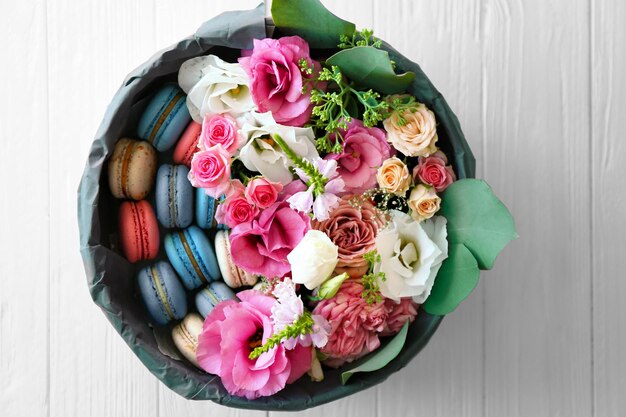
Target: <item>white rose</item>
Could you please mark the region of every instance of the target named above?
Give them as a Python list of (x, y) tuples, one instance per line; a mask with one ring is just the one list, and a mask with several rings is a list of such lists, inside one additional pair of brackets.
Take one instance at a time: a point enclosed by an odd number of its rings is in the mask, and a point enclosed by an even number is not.
[(238, 119), (243, 137), (246, 143), (240, 151), (240, 159), (248, 170), (258, 172), (271, 181), (278, 182), (285, 185), (293, 180), (293, 175), (289, 169), (293, 164), (276, 143), (271, 139), (271, 135), (276, 134), (280, 135), (287, 145), (298, 155), (308, 160), (320, 157), (315, 147), (315, 137), (312, 129), (279, 125), (273, 119), (270, 112), (264, 113), (252, 112)]
[(189, 59), (182, 64), (178, 74), (178, 81), (180, 86), (187, 95), (187, 105), (194, 121), (202, 123), (204, 116), (224, 113), (239, 114), (249, 111), (255, 108), (249, 89), (249, 78), (239, 63), (228, 63), (213, 55), (209, 55)]
[(309, 230), (297, 246), (288, 254), (287, 258), (291, 265), (292, 281), (296, 283), (305, 285), (307, 289), (311, 290), (319, 286), (330, 277), (334, 270), (338, 261), (338, 248), (325, 233), (317, 230)]
[(412, 297), (417, 303), (422, 304), (429, 296), (436, 276), (443, 262), (448, 256), (447, 230), (446, 225), (447, 221), (444, 217), (436, 216), (431, 219), (416, 223), (408, 214), (393, 210), (392, 215), (392, 220), (386, 228), (380, 231), (376, 239), (376, 248), (382, 260), (374, 266), (374, 273), (384, 272), (386, 280), (379, 282), (381, 292), (383, 296), (397, 301), (403, 297)]

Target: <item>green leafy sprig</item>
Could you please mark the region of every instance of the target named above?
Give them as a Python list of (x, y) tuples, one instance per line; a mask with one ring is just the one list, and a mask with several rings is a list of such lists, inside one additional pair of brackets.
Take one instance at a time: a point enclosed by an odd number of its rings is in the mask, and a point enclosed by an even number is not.
[(382, 47), (382, 42), (380, 39), (373, 37), (373, 30), (369, 29), (364, 29), (360, 31), (354, 31), (351, 36), (345, 35), (340, 35), (340, 42), (337, 48), (343, 49), (347, 49), (359, 46), (372, 46), (378, 48)]
[(314, 322), (310, 312), (304, 311), (302, 315), (292, 324), (281, 331), (271, 336), (263, 345), (256, 348), (249, 354), (249, 358), (253, 360), (258, 358), (262, 354), (267, 352), (274, 348), (283, 341), (306, 334), (312, 333)]
[(379, 282), (384, 282), (386, 279), (385, 273), (381, 271), (377, 273), (374, 272), (374, 267), (376, 264), (381, 262), (381, 257), (376, 250), (364, 254), (363, 258), (369, 263), (368, 273), (362, 277), (362, 282), (364, 289), (361, 297), (364, 298), (368, 304), (374, 304), (382, 301), (382, 296), (380, 292)]
[(384, 97), (385, 102), (389, 105), (384, 116), (386, 118), (390, 117), (392, 113), (397, 113), (397, 124), (400, 126), (405, 126), (408, 122), (404, 116), (407, 112), (412, 113), (416, 112), (421, 103), (417, 102), (416, 98), (410, 95), (392, 95)]
[(319, 151), (337, 153), (342, 151), (343, 136), (340, 131), (347, 129), (348, 123), (352, 120), (354, 109), (363, 108), (363, 122), (366, 127), (372, 127), (382, 121), (390, 106), (386, 101), (381, 99), (381, 95), (373, 90), (361, 91), (356, 89), (352, 83), (348, 83), (337, 65), (330, 68), (323, 68), (313, 82), (329, 83), (327, 91), (317, 88), (311, 89), (311, 101), (314, 105), (311, 120), (311, 126), (324, 131), (326, 133), (316, 140), (316, 146)]
[(313, 164), (294, 152), (279, 134), (274, 134), (272, 137), (273, 141), (277, 144), (293, 164), (304, 172), (309, 178), (307, 185), (314, 185), (313, 192), (316, 197), (324, 193), (325, 191), (325, 186), (328, 181)]

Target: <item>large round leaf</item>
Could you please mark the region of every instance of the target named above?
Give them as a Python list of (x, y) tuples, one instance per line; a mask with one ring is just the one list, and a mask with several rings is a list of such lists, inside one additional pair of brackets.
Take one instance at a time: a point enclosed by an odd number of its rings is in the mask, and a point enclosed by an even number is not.
[(480, 269), (491, 269), (499, 253), (510, 241), (518, 237), (513, 218), (508, 210), (504, 205), (495, 195), (487, 183), (482, 180), (472, 179), (464, 179), (453, 183), (445, 192), (442, 203), (440, 214), (447, 218), (448, 240), (450, 244), (464, 244), (476, 259)]
[(423, 306), (426, 312), (436, 315), (445, 315), (451, 312), (471, 293), (478, 283), (480, 273), (477, 262), (471, 252), (463, 244), (454, 244), (449, 246), (449, 255), (442, 265), (435, 280), (431, 293)]

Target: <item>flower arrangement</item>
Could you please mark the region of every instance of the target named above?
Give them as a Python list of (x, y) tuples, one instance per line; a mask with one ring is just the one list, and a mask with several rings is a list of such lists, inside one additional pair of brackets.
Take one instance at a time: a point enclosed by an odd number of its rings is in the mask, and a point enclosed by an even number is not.
[[(273, 38), (259, 35), (264, 16), (257, 10), (214, 20), (214, 28), (179, 44), (129, 79), (120, 91), (126, 95), (104, 119), (104, 135), (94, 143), (79, 198), (83, 251), (92, 295), (133, 350), (162, 381), (188, 398), (201, 398), (246, 408), (301, 409), (300, 387), (290, 390), (290, 384), (301, 384), (313, 398), (306, 406), (316, 405), (315, 392), (326, 392), (321, 401), (328, 401), (370, 386), (405, 364), (426, 343), (442, 316), (453, 311), (474, 289), (481, 269), (491, 269), (498, 254), (516, 235), (512, 216), (484, 181), (467, 178), (473, 176), (473, 160), (454, 116), (417, 66), (396, 55), (369, 30), (357, 31), (354, 25), (329, 13), (318, 0), (273, 0), (271, 13), (277, 29)], [(107, 195), (99, 191), (103, 150), (116, 147), (108, 162), (110, 194), (120, 203), (118, 234), (108, 232)], [(153, 109), (142, 104), (149, 83), (167, 74), (176, 74), (177, 85), (167, 84), (171, 102)], [(119, 140), (124, 129), (114, 127), (120, 117), (142, 112), (153, 125), (147, 124), (149, 137)], [(168, 145), (152, 140), (169, 124), (175, 124), (177, 110), (189, 126)], [(217, 36), (229, 36), (224, 48), (210, 49)], [(168, 150), (191, 139), (180, 158)], [(150, 211), (156, 199), (159, 226)], [(340, 384), (347, 384), (338, 395), (327, 395)], [(187, 311), (194, 299), (199, 314)], [(136, 274), (135, 288), (124, 278)], [(173, 341), (182, 357), (167, 347)], [(144, 298), (137, 304), (130, 293)], [(202, 372), (188, 372), (193, 364)], [(183, 356), (190, 363), (179, 367)]]
[[(261, 279), (261, 284), (237, 293), (238, 301), (221, 301), (207, 317), (199, 337), (197, 360), (202, 370), (219, 376), (230, 394), (250, 399), (273, 395), (308, 372), (315, 381), (323, 380), (322, 364), (336, 368), (378, 351), (382, 340), (394, 336), (415, 319), (420, 308), (442, 315), (452, 310), (469, 293), (454, 281), (463, 279), (457, 268), (466, 268), (465, 258), (474, 257), (472, 244), (501, 231), (484, 229), (485, 236), (469, 236), (466, 243), (456, 238), (466, 225), (454, 210), (478, 210), (478, 215), (488, 215), (492, 208), (507, 216), (487, 188), (480, 207), (465, 206), (478, 181), (458, 180), (446, 153), (440, 148), (435, 112), (405, 91), (412, 80), (412, 74), (395, 75), (392, 62), (370, 30), (365, 30), (336, 37), (339, 52), (330, 56), (314, 54), (307, 40), (297, 35), (254, 40), (253, 49), (243, 51), (237, 62), (226, 63), (214, 54), (185, 61), (178, 74), (179, 85), (188, 93), (187, 104), (196, 121), (202, 124), (198, 148), (191, 161), (189, 182), (220, 201), (216, 220), (231, 229), (230, 240), (233, 262), (242, 270)], [(363, 58), (380, 61), (378, 73), (354, 65)], [(448, 192), (460, 198), (461, 204), (446, 200)], [(478, 262), (464, 274), (478, 271)], [(198, 72), (205, 76), (192, 82)]]

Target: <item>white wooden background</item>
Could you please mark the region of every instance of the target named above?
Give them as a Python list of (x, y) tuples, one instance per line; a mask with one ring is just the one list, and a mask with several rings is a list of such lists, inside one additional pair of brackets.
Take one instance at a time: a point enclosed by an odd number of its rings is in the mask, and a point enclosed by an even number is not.
[[(483, 274), (478, 288), (454, 314), (446, 318), (428, 346), (409, 366), (383, 384), (355, 396), (303, 413), (308, 416), (529, 416), (626, 416), (626, 315), (622, 307), (626, 294), (623, 264), (626, 253), (626, 115), (626, 1), (617, 0), (327, 0), (332, 11), (374, 31), (424, 68), (458, 115), (477, 158), (479, 176), (486, 178), (515, 215), (521, 238), (504, 251), (493, 271)], [(224, 10), (253, 8), (259, 0), (98, 0), (2, 0), (0, 7), (0, 78), (4, 95), (0, 105), (0, 414), (4, 417), (143, 416), (262, 416), (266, 413), (231, 410), (211, 403), (185, 401), (159, 383), (139, 362), (89, 299), (79, 253), (76, 214), (76, 191), (90, 144), (107, 104), (127, 73), (154, 53), (193, 32), (205, 20)]]

